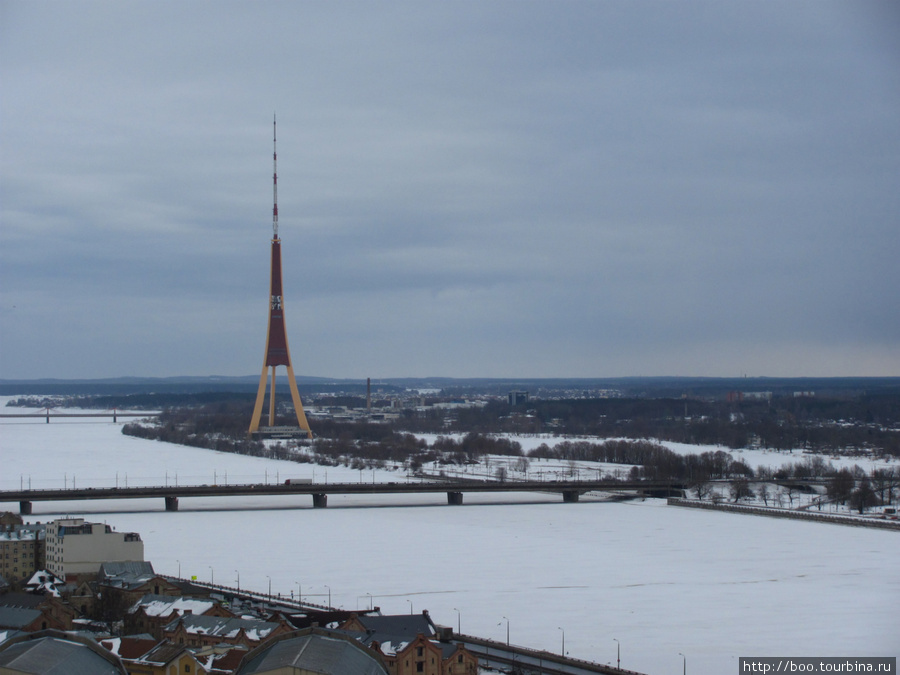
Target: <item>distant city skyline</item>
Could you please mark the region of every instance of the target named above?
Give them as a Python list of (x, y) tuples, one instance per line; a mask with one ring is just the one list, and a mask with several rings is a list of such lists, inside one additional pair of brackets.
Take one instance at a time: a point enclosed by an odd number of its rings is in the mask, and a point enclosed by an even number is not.
[(296, 375), (355, 379), (415, 377), (548, 378), (646, 376), (900, 376), (900, 189), (900, 42), (900, 8), (889, 2), (712, 3), (608, 2), (307, 3), (127, 4), (90, 0), (82, 4), (6, 2), (0, 5), (0, 321), (0, 379), (204, 376), (246, 376), (258, 372), (265, 345), (272, 221), (272, 114), (278, 114), (279, 234), (282, 241), (285, 317)]

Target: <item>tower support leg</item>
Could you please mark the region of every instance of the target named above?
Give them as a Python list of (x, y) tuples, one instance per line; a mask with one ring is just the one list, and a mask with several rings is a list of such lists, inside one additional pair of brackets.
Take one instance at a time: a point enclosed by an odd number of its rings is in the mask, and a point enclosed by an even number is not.
[(165, 507), (166, 511), (178, 511), (178, 498), (173, 496), (168, 496), (164, 498), (165, 500)]
[(563, 497), (563, 501), (567, 503), (575, 503), (579, 501), (580, 493), (576, 490), (569, 490), (562, 493)]
[(19, 507), (21, 515), (32, 515), (32, 501), (19, 501)]
[(287, 367), (288, 378), (291, 395), (299, 427), (307, 432), (308, 439), (312, 439), (312, 433), (307, 419), (305, 413), (296, 383), (296, 379), (292, 365), (289, 363)]
[(270, 395), (268, 424), (270, 427), (275, 425), (275, 414), (276, 410), (275, 405), (276, 379), (276, 366), (272, 366), (271, 368)]
[(321, 493), (313, 493), (313, 504), (314, 508), (323, 508), (327, 507), (327, 494)]
[(448, 505), (463, 505), (463, 492), (447, 492)]
[(258, 431), (265, 395), (268, 369), (264, 361), (259, 384), (256, 401), (255, 401), (253, 414), (248, 433), (252, 434)]

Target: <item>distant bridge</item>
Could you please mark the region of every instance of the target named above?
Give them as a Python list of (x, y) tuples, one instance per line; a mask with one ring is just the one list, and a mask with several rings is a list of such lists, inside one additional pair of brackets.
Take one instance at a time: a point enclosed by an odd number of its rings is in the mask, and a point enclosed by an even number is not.
[(121, 412), (115, 409), (102, 412), (91, 412), (70, 413), (52, 412), (49, 408), (41, 412), (19, 413), (0, 413), (0, 418), (31, 418), (44, 419), (47, 424), (51, 419), (62, 418), (111, 418), (113, 422), (117, 422), (118, 418), (138, 418), (155, 417), (160, 414), (157, 412)]
[(620, 481), (607, 479), (579, 481), (448, 481), (369, 483), (299, 483), (171, 486), (45, 489), (37, 490), (25, 489), (0, 491), (0, 502), (18, 502), (21, 515), (31, 515), (34, 501), (72, 501), (114, 499), (163, 498), (166, 511), (177, 511), (179, 498), (192, 497), (311, 495), (316, 508), (326, 508), (328, 494), (360, 495), (383, 494), (446, 493), (448, 505), (462, 505), (464, 493), (536, 492), (561, 494), (564, 502), (577, 502), (582, 494), (592, 491), (636, 491), (657, 496), (681, 495), (686, 485), (678, 481)]

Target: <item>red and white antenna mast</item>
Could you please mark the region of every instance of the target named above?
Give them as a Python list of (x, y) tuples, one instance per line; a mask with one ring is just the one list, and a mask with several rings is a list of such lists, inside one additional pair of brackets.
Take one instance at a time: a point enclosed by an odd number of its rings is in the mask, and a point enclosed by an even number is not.
[(275, 116), (273, 114), (273, 231), (274, 239), (278, 239), (278, 217), (277, 194), (277, 150), (276, 143), (277, 133)]

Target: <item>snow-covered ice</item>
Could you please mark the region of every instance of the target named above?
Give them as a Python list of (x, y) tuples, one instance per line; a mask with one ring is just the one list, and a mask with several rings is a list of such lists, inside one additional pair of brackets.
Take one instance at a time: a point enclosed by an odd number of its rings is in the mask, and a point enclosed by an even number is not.
[[(612, 504), (588, 500), (569, 505), (553, 494), (465, 495), (465, 505), (450, 507), (442, 495), (330, 497), (328, 509), (313, 509), (310, 497), (182, 499), (179, 513), (164, 512), (161, 500), (34, 503), (32, 521), (70, 514), (108, 523), (120, 531), (138, 531), (145, 542), (145, 554), (159, 572), (200, 578), (243, 587), (289, 594), (302, 590), (304, 598), (352, 609), (378, 605), (388, 614), (428, 609), (437, 623), (461, 627), (464, 632), (505, 641), (508, 618), (511, 642), (558, 652), (564, 630), (566, 650), (572, 656), (614, 665), (618, 639), (624, 667), (651, 674), (681, 673), (683, 652), (691, 674), (724, 675), (737, 672), (739, 656), (900, 656), (900, 532), (668, 507), (661, 500)], [(272, 481), (294, 476), (326, 480), (324, 467), (219, 453), (122, 436), (121, 423), (76, 421), (43, 423), (4, 420), (0, 427), (0, 488), (47, 487), (125, 484), (183, 483)], [(328, 467), (327, 481), (397, 480), (397, 474)], [(0, 509), (17, 509), (17, 504), (0, 504)]]

